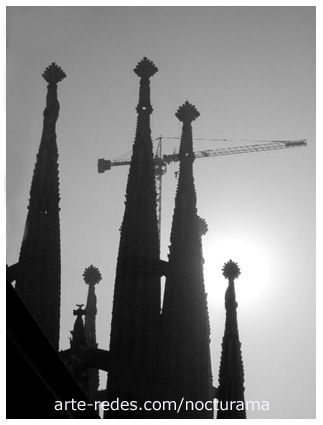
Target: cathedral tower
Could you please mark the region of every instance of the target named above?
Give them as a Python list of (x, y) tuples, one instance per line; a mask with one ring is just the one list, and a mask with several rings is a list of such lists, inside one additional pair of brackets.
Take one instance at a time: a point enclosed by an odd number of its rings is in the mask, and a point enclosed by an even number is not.
[(223, 274), (229, 281), (228, 287), (225, 294), (225, 301), (226, 317), (225, 330), (222, 345), (222, 350), (219, 377), (218, 399), (219, 403), (219, 409), (217, 415), (217, 419), (246, 419), (246, 413), (244, 403), (244, 371), (241, 350), (241, 344), (239, 340), (237, 317), (237, 305), (234, 284), (234, 279), (240, 275), (240, 269), (236, 263), (231, 260), (223, 266)]
[[(134, 70), (140, 79), (139, 102), (136, 109), (138, 114), (136, 131), (126, 191), (125, 211), (122, 224), (115, 284), (111, 328), (110, 351), (112, 362), (109, 374), (107, 388), (108, 400), (113, 399), (146, 401), (152, 396), (151, 388), (154, 383), (154, 369), (156, 348), (160, 315), (160, 279), (155, 267), (159, 260), (159, 240), (156, 209), (156, 196), (150, 121), (150, 116), (153, 110), (150, 101), (150, 79), (158, 70), (151, 60), (144, 58)], [(145, 413), (136, 412), (108, 411), (105, 416), (109, 418), (145, 417)]]
[(24, 234), (19, 258), (18, 275), (16, 281), (16, 290), (56, 350), (59, 346), (60, 316), (61, 269), (60, 246), (59, 195), (58, 158), (58, 152), (56, 140), (56, 123), (59, 113), (59, 103), (57, 99), (57, 84), (66, 77), (65, 73), (53, 62), (43, 73), (43, 77), (48, 84), (47, 91), (46, 107), (43, 114), (43, 130), (38, 154), (31, 185), (29, 205)]
[(183, 405), (179, 413), (173, 411), (169, 413), (167, 417), (180, 419), (189, 418), (213, 418), (212, 383), (209, 340), (210, 336), (209, 320), (203, 273), (203, 262), (201, 236), (196, 205), (196, 195), (193, 174), (193, 165), (194, 159), (192, 136), (192, 122), (201, 114), (188, 101), (177, 110), (176, 116), (183, 124), (179, 155), (180, 159), (180, 167), (171, 234), (168, 271), (166, 279), (162, 319), (163, 335), (161, 362), (161, 374), (163, 398), (176, 401), (178, 407), (182, 399), (184, 403), (187, 401), (203, 403), (208, 402), (207, 409), (198, 410), (190, 404), (188, 409)]

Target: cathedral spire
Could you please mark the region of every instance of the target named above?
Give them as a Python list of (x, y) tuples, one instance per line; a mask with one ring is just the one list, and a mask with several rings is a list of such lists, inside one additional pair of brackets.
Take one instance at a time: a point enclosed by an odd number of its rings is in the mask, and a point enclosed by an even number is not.
[(180, 167), (171, 234), (171, 243), (170, 247), (168, 271), (166, 279), (162, 319), (163, 323), (161, 366), (163, 397), (180, 402), (182, 399), (212, 404), (210, 410), (184, 409), (178, 413), (172, 411), (167, 417), (174, 418), (213, 418), (212, 401), (212, 383), (209, 340), (210, 333), (206, 295), (204, 285), (202, 248), (200, 228), (196, 207), (196, 195), (193, 174), (193, 164), (194, 158), (192, 138), (192, 123), (199, 115), (197, 109), (187, 101), (178, 109), (176, 116), (183, 124), (180, 148)]
[[(146, 57), (138, 63), (134, 71), (140, 78), (139, 101), (136, 110), (138, 115), (137, 120), (136, 132), (129, 173), (126, 194), (127, 200), (143, 197), (147, 198), (152, 197), (149, 203), (156, 205), (155, 182), (153, 159), (153, 149), (151, 137), (150, 116), (153, 110), (150, 99), (150, 79), (158, 70), (156, 66), (149, 60)], [(143, 190), (148, 191), (148, 193), (145, 197)], [(155, 221), (155, 218), (150, 218), (150, 221)], [(127, 212), (127, 204), (126, 206), (125, 216)]]
[[(99, 269), (92, 265), (85, 269), (83, 274), (84, 280), (88, 287), (88, 292), (86, 308), (85, 310), (86, 312), (84, 328), (86, 343), (88, 347), (97, 348), (98, 346), (96, 338), (96, 330), (97, 298), (95, 292), (95, 285), (99, 283), (102, 278)], [(89, 397), (91, 401), (95, 401), (99, 386), (99, 370), (92, 368), (88, 370), (89, 380)]]
[(83, 277), (85, 282), (88, 286), (88, 292), (86, 308), (85, 325), (85, 330), (87, 346), (97, 348), (96, 335), (96, 330), (97, 298), (95, 292), (95, 285), (99, 283), (102, 278), (99, 269), (92, 265), (84, 270)]
[(219, 376), (219, 382), (218, 395), (219, 407), (217, 415), (217, 419), (246, 419), (246, 413), (244, 405), (244, 371), (241, 350), (241, 344), (239, 340), (237, 317), (237, 306), (234, 283), (234, 280), (239, 277), (240, 273), (239, 265), (231, 260), (223, 266), (223, 275), (229, 282), (225, 295), (226, 322), (224, 335), (222, 343), (222, 351)]
[[(156, 65), (145, 57), (133, 71), (140, 77), (139, 103), (136, 109), (138, 114), (136, 131), (126, 191), (125, 211), (122, 224), (116, 274), (111, 327), (110, 350), (113, 365), (109, 373), (107, 389), (108, 398), (125, 397), (130, 394), (135, 401), (138, 396), (137, 388), (141, 388), (144, 397), (151, 397), (151, 387), (155, 381), (154, 373), (156, 348), (160, 315), (160, 278), (154, 269), (154, 264), (159, 261), (159, 240), (156, 209), (156, 194), (150, 122), (150, 115), (152, 111), (150, 100), (150, 79), (157, 71)], [(113, 418), (120, 418), (145, 416), (145, 412), (106, 412), (106, 417)]]
[(43, 115), (43, 130), (30, 190), (30, 197), (24, 235), (20, 251), (18, 276), (16, 280), (16, 290), (54, 347), (58, 350), (59, 345), (60, 313), (61, 266), (60, 253), (59, 192), (58, 163), (58, 152), (56, 140), (56, 123), (59, 113), (59, 103), (57, 99), (57, 84), (66, 77), (65, 73), (53, 62), (44, 72), (42, 76), (48, 84), (47, 89), (46, 105)]
[[(136, 109), (140, 117), (144, 116), (148, 116), (152, 113), (153, 109), (150, 100), (150, 79), (158, 70), (154, 63), (145, 57), (144, 56), (143, 60), (138, 63), (134, 71), (140, 78), (139, 102)], [(146, 130), (150, 130), (147, 126)]]

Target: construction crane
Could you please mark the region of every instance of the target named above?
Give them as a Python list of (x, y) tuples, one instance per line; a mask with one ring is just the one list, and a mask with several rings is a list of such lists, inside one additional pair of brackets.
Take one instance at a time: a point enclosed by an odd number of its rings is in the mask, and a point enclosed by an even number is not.
[[(245, 153), (260, 152), (272, 150), (301, 147), (307, 146), (307, 142), (305, 138), (300, 140), (278, 141), (266, 140), (268, 141), (255, 141), (257, 142), (250, 145), (213, 149), (194, 152), (195, 158), (203, 158), (217, 156), (229, 155)], [(161, 222), (161, 205), (162, 183), (162, 177), (167, 171), (167, 165), (173, 162), (177, 162), (180, 158), (178, 153), (174, 153), (169, 155), (162, 155), (162, 143), (163, 135), (154, 140), (159, 142), (153, 159), (155, 168), (157, 203), (157, 215), (159, 234), (160, 236)], [(115, 166), (119, 166), (130, 165), (131, 158), (126, 154), (113, 160), (106, 160), (102, 158), (98, 160), (98, 172), (103, 173)], [(222, 139), (194, 139), (197, 140), (206, 140), (232, 142), (238, 142), (238, 140)], [(167, 139), (181, 139), (178, 137), (163, 137)]]

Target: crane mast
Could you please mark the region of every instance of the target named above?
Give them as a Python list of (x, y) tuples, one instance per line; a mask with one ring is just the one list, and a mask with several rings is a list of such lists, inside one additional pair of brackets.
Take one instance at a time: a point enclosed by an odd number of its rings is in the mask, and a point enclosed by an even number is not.
[[(201, 158), (248, 153), (259, 152), (291, 148), (304, 147), (308, 145), (306, 139), (299, 139), (301, 140), (277, 141), (265, 141), (261, 143), (259, 141), (255, 144), (240, 146), (213, 149), (194, 152), (195, 158)], [(179, 154), (176, 153), (167, 155), (166, 154), (162, 155), (162, 136), (158, 137), (158, 143), (155, 154), (153, 159), (155, 168), (157, 212), (158, 226), (160, 236), (161, 220), (161, 204), (162, 182), (162, 177), (167, 171), (167, 165), (173, 162), (179, 161)], [(98, 159), (98, 172), (103, 173), (108, 170), (111, 170), (111, 167), (118, 166), (130, 165), (131, 158), (124, 158), (112, 160)], [(171, 139), (177, 139), (175, 136)], [(221, 140), (226, 141), (226, 138)], [(219, 141), (222, 139), (216, 139)]]

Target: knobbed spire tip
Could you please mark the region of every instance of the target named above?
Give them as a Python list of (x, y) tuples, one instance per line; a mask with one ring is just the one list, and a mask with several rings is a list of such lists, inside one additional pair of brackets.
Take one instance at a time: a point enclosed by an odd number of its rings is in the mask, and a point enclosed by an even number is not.
[(66, 75), (62, 69), (53, 62), (50, 66), (47, 67), (42, 75), (45, 80), (50, 84), (56, 84), (62, 80), (66, 77)]
[(134, 71), (139, 77), (144, 78), (149, 78), (155, 74), (158, 70), (158, 69), (151, 60), (147, 59), (147, 57), (144, 57), (137, 65)]
[(200, 114), (197, 110), (196, 107), (187, 101), (181, 106), (180, 106), (175, 115), (180, 121), (185, 122), (191, 122), (198, 118)]
[(98, 284), (101, 280), (102, 279), (101, 274), (98, 268), (97, 268), (92, 265), (91, 265), (87, 268), (86, 268), (83, 274), (83, 277), (86, 284)]
[(224, 266), (222, 270), (223, 272), (223, 276), (227, 279), (231, 280), (232, 279), (238, 278), (240, 274), (241, 274), (240, 269), (237, 263), (231, 260), (229, 260)]

